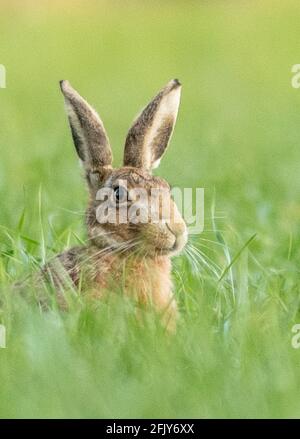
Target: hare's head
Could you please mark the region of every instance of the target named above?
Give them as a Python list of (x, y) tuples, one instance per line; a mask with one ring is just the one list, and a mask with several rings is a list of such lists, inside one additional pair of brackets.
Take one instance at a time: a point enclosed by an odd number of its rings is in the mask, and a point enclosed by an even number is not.
[(88, 230), (91, 241), (101, 248), (107, 246), (129, 249), (137, 249), (144, 255), (162, 255), (178, 253), (187, 242), (187, 231), (185, 223), (171, 197), (170, 188), (166, 181), (151, 174), (152, 169), (157, 167), (168, 145), (176, 119), (179, 105), (181, 84), (176, 80), (171, 80), (145, 108), (134, 122), (127, 135), (125, 146), (123, 166), (119, 168), (112, 168), (112, 154), (108, 138), (101, 120), (93, 109), (70, 85), (67, 81), (61, 81), (61, 88), (64, 96), (73, 139), (78, 155), (83, 164), (90, 193), (90, 201), (87, 213)]

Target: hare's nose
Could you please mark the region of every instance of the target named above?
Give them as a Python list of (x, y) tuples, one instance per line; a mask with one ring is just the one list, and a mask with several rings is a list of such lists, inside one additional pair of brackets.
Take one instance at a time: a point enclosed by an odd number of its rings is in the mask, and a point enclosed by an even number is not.
[(175, 235), (176, 238), (185, 232), (186, 228), (184, 223), (182, 222), (177, 224), (173, 224), (170, 222), (166, 222), (166, 225), (170, 232)]
[(180, 249), (184, 247), (187, 241), (188, 235), (186, 227), (184, 222), (175, 225), (174, 224), (166, 223), (166, 225), (169, 230), (175, 237), (175, 241), (172, 250), (176, 250)]

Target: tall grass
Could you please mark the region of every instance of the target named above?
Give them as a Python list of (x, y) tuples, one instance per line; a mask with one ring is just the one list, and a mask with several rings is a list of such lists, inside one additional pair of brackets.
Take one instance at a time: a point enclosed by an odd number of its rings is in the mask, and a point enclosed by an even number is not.
[[(20, 7), (4, 3), (0, 19), (0, 63), (6, 66), (8, 88), (0, 90), (1, 120), (0, 200), (0, 322), (7, 327), (7, 349), (0, 349), (0, 417), (298, 417), (300, 413), (298, 391), (300, 383), (299, 365), (300, 352), (291, 347), (292, 325), (300, 321), (299, 308), (300, 215), (299, 142), (300, 92), (291, 87), (291, 66), (299, 62), (299, 31), (300, 8), (297, 1), (277, 2), (154, 2), (150, 6), (145, 2), (90, 2), (36, 4), (26, 2)], [(67, 125), (58, 85), (59, 79), (68, 79), (99, 111), (111, 138), (116, 164), (121, 162), (124, 137), (134, 115), (165, 82), (178, 76), (183, 84), (182, 104), (172, 143), (158, 171), (174, 185), (205, 188), (205, 229), (203, 234), (192, 237), (185, 252), (174, 260), (173, 278), (181, 316), (176, 336), (168, 337), (150, 312), (143, 327), (135, 322), (132, 303), (117, 293), (102, 303), (87, 302), (76, 294), (70, 295), (70, 312), (60, 312), (54, 302), (46, 314), (34, 302), (16, 294), (14, 283), (25, 279), (56, 253), (85, 240), (83, 221), (86, 193)], [(28, 293), (34, 295), (28, 284)]]

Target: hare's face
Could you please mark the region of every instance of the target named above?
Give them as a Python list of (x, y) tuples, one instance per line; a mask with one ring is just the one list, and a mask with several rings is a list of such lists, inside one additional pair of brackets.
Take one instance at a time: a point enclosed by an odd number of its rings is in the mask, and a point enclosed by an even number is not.
[(166, 181), (158, 177), (154, 177), (147, 172), (132, 167), (124, 167), (119, 169), (111, 170), (91, 201), (87, 216), (88, 228), (91, 240), (100, 247), (106, 246), (121, 247), (123, 251), (130, 250), (143, 255), (173, 255), (181, 251), (187, 240), (187, 231), (185, 223), (171, 197), (170, 188)]
[(184, 246), (187, 240), (187, 231), (185, 223), (171, 197), (169, 185), (162, 178), (151, 176), (151, 170), (157, 167), (170, 139), (176, 119), (179, 105), (181, 85), (176, 79), (169, 82), (138, 116), (130, 129), (126, 138), (123, 168), (112, 169), (112, 153), (102, 121), (94, 110), (70, 85), (67, 81), (61, 81), (61, 87), (64, 95), (73, 138), (77, 152), (84, 166), (91, 196), (87, 216), (88, 231), (91, 241), (100, 247), (106, 246), (117, 247), (125, 252), (130, 250), (151, 256), (178, 253)]

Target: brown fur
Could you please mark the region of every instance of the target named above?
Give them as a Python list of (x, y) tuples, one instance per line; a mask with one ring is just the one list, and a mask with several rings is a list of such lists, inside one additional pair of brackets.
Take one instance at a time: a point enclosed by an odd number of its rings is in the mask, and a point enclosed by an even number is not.
[[(159, 111), (166, 97), (173, 91), (180, 88), (181, 85), (177, 79), (169, 82), (145, 108), (137, 118), (130, 129), (126, 139), (124, 153), (124, 166), (130, 165), (139, 168), (151, 169), (153, 163), (161, 157), (166, 149), (173, 130), (177, 115), (177, 109), (174, 111), (171, 107), (169, 112), (161, 119)], [(146, 138), (155, 123), (159, 124), (156, 134), (147, 143)]]
[(64, 308), (66, 307), (63, 297), (63, 291), (70, 286), (68, 282), (69, 276), (76, 288), (81, 284), (82, 289), (89, 297), (100, 299), (117, 288), (122, 288), (123, 293), (131, 298), (140, 306), (152, 307), (160, 313), (168, 329), (175, 329), (177, 314), (177, 306), (172, 292), (171, 269), (171, 262), (169, 256), (156, 256), (152, 258), (137, 257), (129, 254), (119, 255), (99, 254), (99, 248), (95, 246), (88, 247), (75, 247), (63, 253), (48, 263), (45, 269), (45, 274), (50, 275), (58, 288), (60, 305)]
[[(169, 83), (153, 100), (134, 123), (128, 134), (126, 141), (123, 167), (114, 169), (111, 166), (112, 156), (107, 136), (100, 118), (90, 106), (67, 82), (63, 81), (61, 87), (64, 94), (73, 138), (78, 154), (84, 165), (90, 192), (90, 198), (86, 218), (89, 240), (88, 245), (71, 249), (59, 255), (44, 267), (43, 273), (57, 287), (60, 303), (64, 307), (63, 290), (71, 285), (77, 288), (81, 285), (81, 291), (97, 299), (118, 288), (131, 297), (141, 306), (153, 306), (162, 316), (164, 323), (168, 329), (174, 329), (177, 316), (177, 307), (172, 291), (170, 256), (180, 251), (186, 242), (186, 226), (170, 196), (170, 188), (165, 180), (151, 175), (151, 169), (156, 161), (160, 159), (168, 144), (176, 118), (179, 103), (180, 85), (175, 79)], [(157, 224), (150, 215), (146, 224), (128, 222), (124, 223), (119, 222), (123, 204), (117, 204), (117, 223), (106, 222), (100, 224), (97, 219), (97, 211), (103, 201), (97, 199), (96, 194), (100, 188), (112, 188), (126, 184), (128, 190), (142, 188), (147, 191), (149, 202), (153, 200), (152, 188), (164, 189), (162, 197), (170, 201), (172, 217), (165, 217), (162, 208), (162, 199), (158, 197), (157, 212), (160, 219)], [(127, 200), (126, 207), (133, 201)]]

